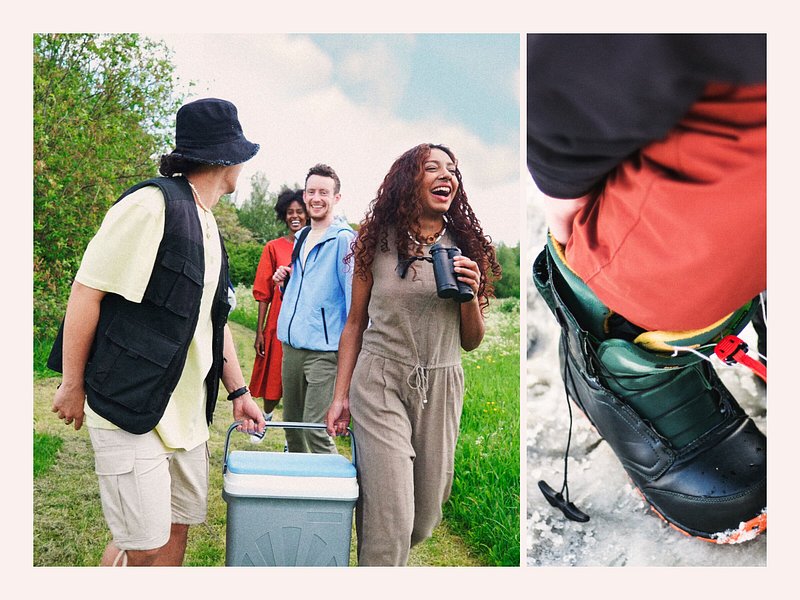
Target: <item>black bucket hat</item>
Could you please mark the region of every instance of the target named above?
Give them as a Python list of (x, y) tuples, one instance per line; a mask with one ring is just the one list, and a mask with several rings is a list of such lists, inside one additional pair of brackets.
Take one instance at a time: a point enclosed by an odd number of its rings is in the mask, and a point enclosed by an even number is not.
[(178, 111), (176, 117), (176, 147), (170, 155), (198, 163), (222, 165), (233, 165), (245, 162), (254, 156), (258, 151), (260, 146), (247, 140), (238, 119), (238, 111), (234, 104), (225, 100), (214, 98), (204, 98), (185, 104)]

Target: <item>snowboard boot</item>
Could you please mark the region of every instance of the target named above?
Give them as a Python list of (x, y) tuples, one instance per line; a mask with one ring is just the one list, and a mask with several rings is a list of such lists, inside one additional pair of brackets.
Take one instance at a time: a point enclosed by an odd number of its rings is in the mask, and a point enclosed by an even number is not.
[[(753, 302), (704, 330), (684, 332), (644, 331), (609, 310), (566, 264), (562, 248), (551, 237), (532, 267), (536, 287), (561, 325), (559, 353), (566, 392), (614, 451), (635, 486), (656, 513), (675, 528), (691, 536), (717, 543), (737, 543), (751, 539), (766, 529), (766, 439), (721, 382), (710, 362), (704, 358), (712, 353), (714, 344), (726, 335), (739, 333), (753, 315)], [(675, 347), (692, 348), (694, 352), (675, 352)]]

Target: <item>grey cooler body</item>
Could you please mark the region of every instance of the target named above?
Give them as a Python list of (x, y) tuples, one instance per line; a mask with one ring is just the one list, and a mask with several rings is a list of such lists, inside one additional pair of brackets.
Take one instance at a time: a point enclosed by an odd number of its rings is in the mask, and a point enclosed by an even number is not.
[[(235, 429), (235, 422), (229, 430), (225, 448), (225, 462), (223, 472), (223, 498), (227, 504), (226, 549), (226, 566), (348, 566), (354, 508), (358, 495), (355, 464), (355, 445), (353, 441), (353, 462), (338, 454), (308, 454), (279, 452), (235, 451), (228, 453), (231, 432)], [(320, 424), (269, 422), (268, 427), (304, 428), (325, 427)]]

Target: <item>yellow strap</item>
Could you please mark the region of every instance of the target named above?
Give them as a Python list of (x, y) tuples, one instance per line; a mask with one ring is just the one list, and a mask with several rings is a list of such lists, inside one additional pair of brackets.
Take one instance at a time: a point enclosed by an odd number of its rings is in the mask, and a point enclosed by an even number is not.
[[(641, 334), (634, 339), (634, 343), (647, 350), (659, 352), (673, 352), (675, 346), (690, 348), (695, 348), (716, 340), (723, 332), (728, 333), (726, 327), (731, 319), (739, 311), (734, 311), (709, 326), (699, 329), (680, 331), (648, 331)], [(561, 263), (582, 282), (583, 281), (566, 260), (565, 247), (561, 244), (548, 232), (549, 238), (554, 251)], [(614, 313), (611, 309), (606, 309), (609, 311), (603, 322), (603, 329), (607, 334), (609, 331), (609, 320)]]
[(552, 244), (552, 246), (555, 252), (563, 265), (567, 267), (576, 277), (580, 278), (580, 275), (568, 264), (565, 253), (565, 246), (556, 240), (548, 230), (548, 235)]
[(642, 333), (634, 339), (634, 343), (652, 351), (672, 352), (674, 346), (696, 348), (703, 344), (708, 343), (714, 339), (714, 334), (721, 329), (734, 314), (733, 312), (705, 328), (682, 331), (650, 331)]

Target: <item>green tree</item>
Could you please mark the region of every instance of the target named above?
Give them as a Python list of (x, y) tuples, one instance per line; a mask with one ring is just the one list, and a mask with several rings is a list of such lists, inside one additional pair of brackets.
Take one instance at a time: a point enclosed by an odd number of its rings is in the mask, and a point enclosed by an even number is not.
[(86, 246), (98, 227), (107, 209), (126, 187), (157, 172), (155, 158), (169, 149), (174, 115), (183, 100), (175, 93), (171, 53), (166, 46), (135, 34), (38, 34), (33, 37), (34, 130), (34, 340), (51, 338), (63, 313), (71, 282)]
[(255, 240), (252, 232), (241, 224), (237, 209), (229, 197), (225, 195), (214, 208), (214, 214), (221, 233), (225, 240), (229, 261), (229, 277), (234, 286), (243, 285), (248, 286), (252, 285), (263, 245)]
[(495, 293), (498, 298), (520, 297), (520, 244), (518, 243), (513, 248), (501, 243), (496, 246), (496, 253), (498, 262), (501, 266), (502, 270), (502, 277), (499, 281), (495, 282)]
[(274, 210), (278, 194), (288, 187), (283, 185), (278, 193), (269, 193), (269, 181), (264, 173), (256, 172), (251, 178), (251, 194), (237, 211), (240, 223), (252, 232), (254, 239), (262, 244), (287, 234), (286, 224), (278, 221)]
[(227, 245), (240, 244), (255, 243), (254, 237), (250, 230), (243, 226), (240, 221), (236, 207), (231, 200), (229, 196), (223, 196), (220, 201), (213, 209), (214, 216), (220, 231)]

